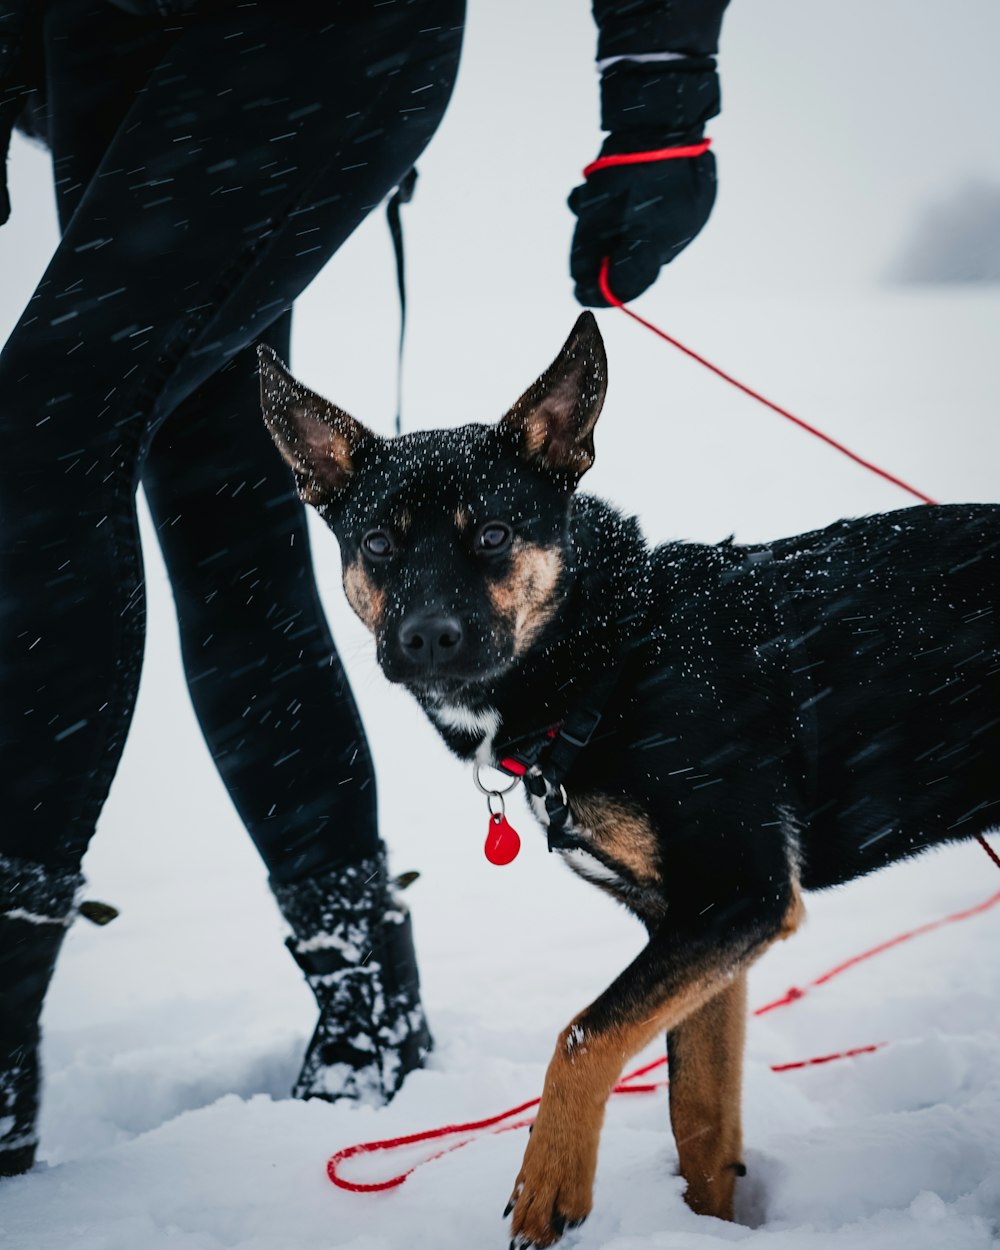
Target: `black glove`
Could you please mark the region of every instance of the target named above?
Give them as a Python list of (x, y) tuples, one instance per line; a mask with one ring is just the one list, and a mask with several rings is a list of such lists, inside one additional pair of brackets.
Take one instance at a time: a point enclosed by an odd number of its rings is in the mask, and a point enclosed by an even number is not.
[[(569, 259), (577, 299), (586, 306), (607, 306), (598, 282), (603, 257), (610, 257), (609, 284), (614, 295), (628, 303), (653, 284), (662, 266), (674, 258), (702, 230), (715, 200), (716, 176), (714, 156), (708, 151), (698, 155), (597, 168), (571, 195), (568, 203), (578, 219)], [(618, 61), (602, 74), (602, 126), (611, 132), (602, 147), (600, 156), (647, 152), (695, 145), (701, 141), (705, 123), (719, 112), (718, 80), (711, 57), (691, 57), (676, 61), (646, 63)]]
[(647, 163), (619, 165), (598, 170), (571, 194), (568, 204), (579, 219), (573, 238), (570, 263), (577, 301), (586, 306), (607, 306), (598, 281), (603, 257), (610, 257), (608, 280), (611, 292), (624, 303), (635, 299), (654, 283), (662, 266), (672, 260), (697, 235), (707, 221), (715, 199), (716, 183), (715, 159), (709, 151), (701, 155)]

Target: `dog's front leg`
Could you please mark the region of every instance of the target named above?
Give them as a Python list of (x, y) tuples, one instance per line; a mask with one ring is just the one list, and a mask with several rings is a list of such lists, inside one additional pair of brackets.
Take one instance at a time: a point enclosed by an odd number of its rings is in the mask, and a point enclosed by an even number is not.
[(686, 1200), (693, 1211), (731, 1221), (736, 1176), (744, 1174), (742, 1155), (741, 1091), (746, 1015), (746, 973), (742, 974), (671, 1030), (668, 1036), (671, 1122), (678, 1151), (681, 1174), (687, 1182)]
[(549, 1247), (558, 1240), (565, 1228), (581, 1223), (590, 1212), (599, 1140), (606, 1102), (627, 1061), (657, 1035), (672, 1030), (715, 997), (728, 991), (734, 1003), (740, 995), (731, 987), (763, 944), (747, 943), (740, 949), (699, 950), (696, 955), (677, 933), (657, 933), (628, 969), (561, 1033), (546, 1075), (539, 1111), (509, 1205), (515, 1246)]

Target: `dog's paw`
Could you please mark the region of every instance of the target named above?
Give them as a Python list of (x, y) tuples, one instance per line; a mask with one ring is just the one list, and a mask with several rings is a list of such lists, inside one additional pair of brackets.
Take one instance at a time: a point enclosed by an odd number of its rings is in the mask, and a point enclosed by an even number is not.
[(511, 1215), (511, 1250), (542, 1250), (555, 1244), (567, 1229), (580, 1226), (590, 1213), (596, 1152), (581, 1146), (580, 1142), (547, 1144), (535, 1126), (510, 1200), (504, 1214)]

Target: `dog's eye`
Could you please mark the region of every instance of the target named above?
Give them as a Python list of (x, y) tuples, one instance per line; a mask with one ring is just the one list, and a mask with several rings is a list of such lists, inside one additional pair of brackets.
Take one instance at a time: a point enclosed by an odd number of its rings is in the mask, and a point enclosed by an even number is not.
[(476, 551), (492, 554), (502, 552), (508, 548), (512, 540), (512, 531), (508, 525), (497, 522), (489, 522), (480, 529), (475, 541)]
[(394, 553), (394, 545), (388, 534), (381, 530), (372, 530), (365, 535), (362, 541), (362, 547), (369, 556), (376, 559), (386, 559)]

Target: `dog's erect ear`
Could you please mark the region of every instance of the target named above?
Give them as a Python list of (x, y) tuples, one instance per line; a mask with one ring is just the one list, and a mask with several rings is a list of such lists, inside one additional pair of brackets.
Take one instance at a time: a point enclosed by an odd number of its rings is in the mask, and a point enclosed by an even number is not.
[(357, 453), (366, 442), (374, 441), (377, 437), (348, 414), (304, 386), (289, 373), (275, 352), (265, 344), (258, 344), (262, 412), (269, 430), (281, 454), (293, 471), (300, 496), (308, 504), (319, 505), (341, 494), (348, 485), (355, 468)]
[(549, 368), (522, 396), (501, 421), (501, 427), (514, 433), (522, 455), (529, 462), (574, 482), (590, 468), (595, 458), (593, 431), (604, 401), (607, 387), (607, 363), (603, 342), (593, 314), (588, 311), (580, 316), (560, 354)]

